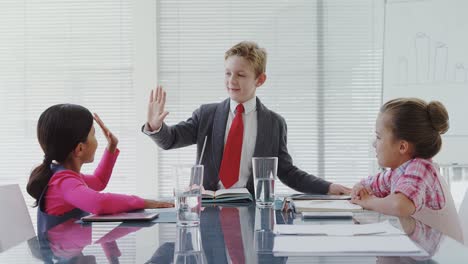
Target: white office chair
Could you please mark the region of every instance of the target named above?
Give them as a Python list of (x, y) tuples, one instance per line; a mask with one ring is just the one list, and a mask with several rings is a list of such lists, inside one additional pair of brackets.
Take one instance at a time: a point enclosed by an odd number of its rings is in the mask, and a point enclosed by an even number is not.
[(461, 226), (463, 231), (464, 243), (466, 245), (468, 245), (468, 188), (465, 193), (465, 195), (460, 207), (459, 212), (459, 217)]
[(18, 244), (35, 236), (35, 232), (25, 201), (18, 184), (13, 184), (11, 185), (4, 185), (0, 186), (0, 210), (1, 214), (0, 219), (0, 253)]

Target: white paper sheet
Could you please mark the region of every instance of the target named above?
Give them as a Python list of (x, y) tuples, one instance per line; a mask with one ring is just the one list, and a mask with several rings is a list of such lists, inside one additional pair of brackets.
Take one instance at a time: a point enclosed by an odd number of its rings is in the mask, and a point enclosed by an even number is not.
[(274, 225), (274, 233), (278, 235), (314, 235), (321, 236), (319, 235), (328, 236), (348, 236), (371, 235), (396, 235), (405, 234), (400, 230), (391, 225), (388, 221), (378, 223), (358, 225), (352, 224), (340, 224), (318, 225)]
[(396, 235), (392, 236), (275, 236), (274, 243), (273, 252), (275, 256), (365, 256), (427, 256), (427, 253), (414, 244), (406, 235)]
[(360, 205), (353, 204), (346, 200), (305, 200), (301, 201), (294, 201), (294, 205), (297, 212), (325, 211), (352, 211), (350, 212), (362, 211), (363, 209)]

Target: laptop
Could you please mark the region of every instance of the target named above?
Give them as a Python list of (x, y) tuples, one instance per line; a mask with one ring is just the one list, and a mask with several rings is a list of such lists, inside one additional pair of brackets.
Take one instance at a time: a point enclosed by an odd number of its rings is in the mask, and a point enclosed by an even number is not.
[(158, 217), (159, 213), (155, 212), (139, 211), (135, 211), (131, 212), (127, 212), (115, 214), (107, 215), (97, 215), (93, 214), (80, 218), (84, 222), (115, 222), (138, 221), (149, 221), (154, 219)]

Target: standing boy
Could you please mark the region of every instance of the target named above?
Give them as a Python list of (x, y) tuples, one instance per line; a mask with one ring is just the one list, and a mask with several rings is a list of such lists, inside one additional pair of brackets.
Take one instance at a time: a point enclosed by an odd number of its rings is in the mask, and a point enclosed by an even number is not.
[(304, 172), (293, 165), (292, 159), (287, 150), (287, 126), (284, 118), (264, 106), (256, 96), (256, 89), (266, 81), (266, 51), (253, 42), (244, 41), (234, 46), (225, 53), (225, 86), (230, 98), (218, 103), (202, 105), (193, 112), (192, 117), (173, 126), (168, 126), (163, 122), (168, 113), (164, 108), (166, 100), (166, 93), (161, 86), (151, 92), (148, 110), (147, 123), (143, 126), (142, 131), (153, 139), (160, 148), (167, 149), (179, 148), (197, 143), (197, 160), (199, 160), (205, 137), (208, 137), (204, 156), (201, 162), (205, 167), (203, 185), (206, 190), (215, 190), (234, 187), (246, 187), (253, 195), (254, 191), (252, 168), (252, 157), (278, 157), (278, 178), (288, 186), (298, 191), (306, 193), (335, 194), (350, 194), (350, 189), (338, 184), (334, 184)]

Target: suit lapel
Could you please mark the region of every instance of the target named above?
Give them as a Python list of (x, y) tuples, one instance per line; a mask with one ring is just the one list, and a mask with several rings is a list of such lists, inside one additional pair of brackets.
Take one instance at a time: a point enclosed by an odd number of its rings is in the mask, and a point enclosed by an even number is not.
[[(257, 106), (256, 104), (257, 112), (257, 133), (256, 142), (254, 150), (253, 157), (262, 157), (267, 156), (265, 152), (267, 148), (267, 144), (271, 141), (271, 136), (267, 139), (267, 135), (271, 135), (271, 131), (267, 133), (271, 128), (271, 119), (268, 110), (260, 101), (257, 97)], [(246, 186), (250, 193), (254, 196), (253, 172), (250, 172), (249, 179)]]
[(230, 100), (226, 98), (226, 100), (219, 104), (217, 108), (214, 116), (212, 136), (212, 153), (213, 163), (215, 167), (216, 172), (219, 172), (219, 170), (223, 154), (224, 144), (224, 139), (227, 121), (229, 112)]
[(258, 98), (257, 99), (257, 134), (255, 147), (253, 157), (261, 157), (265, 155), (265, 149), (267, 149), (266, 143), (269, 141), (266, 138), (266, 133), (270, 128), (271, 130), (271, 125), (269, 125), (270, 121), (270, 117), (268, 112), (264, 105), (262, 104)]

